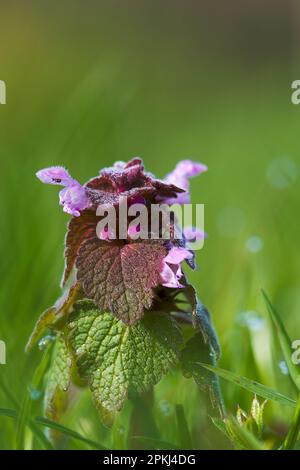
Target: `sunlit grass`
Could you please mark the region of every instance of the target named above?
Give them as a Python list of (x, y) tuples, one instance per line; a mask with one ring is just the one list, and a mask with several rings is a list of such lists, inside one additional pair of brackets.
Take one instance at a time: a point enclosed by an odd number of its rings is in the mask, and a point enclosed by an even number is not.
[[(8, 71), (8, 104), (0, 109), (1, 166), (0, 339), (6, 342), (7, 365), (0, 365), (0, 448), (41, 448), (51, 444), (44, 437), (45, 422), (35, 417), (42, 415), (43, 384), (39, 385), (40, 394), (30, 398), (30, 411), (25, 407), (27, 394), (42, 353), (38, 349), (26, 356), (23, 349), (38, 315), (58, 297), (60, 279), (63, 267), (63, 241), (68, 217), (58, 209), (56, 190), (50, 191), (38, 183), (34, 175), (39, 168), (55, 164), (67, 165), (74, 176), (82, 182), (116, 160), (126, 160), (137, 154), (143, 158), (148, 169), (161, 177), (173, 168), (180, 158), (191, 157), (208, 164), (209, 172), (192, 182), (193, 202), (205, 202), (205, 229), (209, 235), (203, 250), (196, 255), (200, 270), (190, 275), (201, 299), (209, 308), (222, 345), (221, 368), (255, 380), (296, 401), (295, 387), (280, 365), (284, 358), (274, 337), (260, 290), (264, 287), (278, 308), (292, 340), (298, 339), (300, 330), (299, 235), (297, 215), (299, 211), (299, 147), (296, 129), (299, 116), (286, 97), (286, 79), (274, 65), (272, 71), (258, 67), (256, 80), (247, 80), (247, 71), (239, 66), (233, 67), (203, 63), (191, 70), (181, 71), (180, 62), (170, 60), (170, 72), (164, 64), (164, 57), (157, 50), (159, 67), (153, 77), (146, 57), (139, 61), (140, 70), (137, 76), (130, 66), (129, 50), (121, 62), (113, 48), (110, 54), (101, 52), (87, 63), (82, 50), (73, 70), (66, 62), (73, 44), (66, 40), (65, 50), (60, 50), (57, 42), (48, 48), (51, 70), (43, 72), (36, 66), (21, 82), (16, 79), (21, 70), (7, 55), (3, 62)], [(75, 396), (61, 424), (76, 434), (65, 439), (61, 445), (70, 448), (90, 448), (92, 444), (112, 448), (136, 447), (138, 434), (179, 448), (183, 444), (178, 429), (178, 409), (182, 410), (195, 448), (228, 448), (232, 445), (213, 424), (210, 417), (214, 415), (206, 396), (199, 391), (194, 383), (174, 370), (158, 384), (144, 401), (128, 402), (110, 431), (101, 424), (88, 395)], [(292, 418), (293, 409), (271, 401), (266, 408), (266, 422), (279, 441), (284, 437)], [(238, 405), (248, 410), (254, 393), (223, 381), (222, 386), (227, 410), (235, 415)], [(289, 157), (296, 169), (292, 176), (283, 175), (286, 186), (281, 189), (273, 185), (267, 169), (281, 156)], [(34, 38), (27, 38), (26, 59), (31, 62), (36, 51)], [(249, 237), (259, 237), (262, 243), (257, 251), (249, 249)], [(227, 73), (222, 90), (218, 87), (220, 70)], [(30, 426), (25, 425), (20, 413), (31, 417)], [(189, 82), (197, 74), (199, 81), (189, 88)], [(40, 53), (38, 63), (45, 66), (47, 62)], [(145, 439), (137, 444), (145, 447)]]

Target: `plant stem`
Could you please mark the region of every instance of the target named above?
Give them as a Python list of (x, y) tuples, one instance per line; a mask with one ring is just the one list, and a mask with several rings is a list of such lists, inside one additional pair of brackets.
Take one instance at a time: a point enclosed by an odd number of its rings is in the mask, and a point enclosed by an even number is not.
[(299, 393), (298, 397), (296, 409), (289, 431), (284, 441), (283, 446), (283, 450), (289, 450), (294, 448), (296, 444), (298, 435), (300, 430), (300, 395)]

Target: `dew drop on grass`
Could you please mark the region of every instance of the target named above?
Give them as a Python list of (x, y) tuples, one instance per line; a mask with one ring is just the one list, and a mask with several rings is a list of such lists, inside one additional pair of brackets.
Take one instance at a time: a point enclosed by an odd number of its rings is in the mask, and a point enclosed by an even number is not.
[(164, 400), (161, 400), (159, 403), (159, 407), (162, 412), (165, 416), (169, 416), (172, 415), (172, 408), (171, 404)]
[(40, 399), (42, 395), (42, 393), (41, 391), (30, 386), (29, 387), (29, 393), (31, 400), (36, 401)]
[(280, 361), (278, 365), (280, 370), (283, 375), (288, 375), (289, 373), (287, 365), (285, 361), (283, 360), (281, 361)]
[(48, 335), (44, 337), (38, 342), (38, 346), (41, 351), (45, 350), (51, 342), (53, 342), (55, 338), (53, 337), (55, 336)]

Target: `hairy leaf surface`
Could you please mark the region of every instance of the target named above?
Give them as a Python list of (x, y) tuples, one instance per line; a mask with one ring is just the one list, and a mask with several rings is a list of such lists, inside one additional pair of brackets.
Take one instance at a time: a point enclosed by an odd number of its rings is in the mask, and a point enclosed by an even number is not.
[(64, 338), (60, 335), (58, 335), (55, 343), (51, 365), (48, 374), (47, 384), (45, 394), (45, 401), (44, 403), (45, 413), (47, 417), (56, 421), (59, 419), (61, 413), (65, 408), (67, 397), (67, 391), (69, 387), (72, 363), (72, 359), (65, 342)]
[(86, 210), (81, 213), (80, 217), (73, 217), (70, 221), (68, 225), (68, 229), (65, 241), (65, 267), (62, 281), (61, 282), (62, 286), (65, 285), (71, 273), (74, 266), (77, 254), (82, 243), (87, 236), (91, 233), (96, 231), (97, 220), (96, 216), (95, 211)]
[(144, 242), (129, 243), (125, 244), (119, 241), (109, 242), (99, 240), (95, 235), (84, 241), (80, 249), (76, 264), (77, 268), (77, 277), (87, 297), (93, 300), (101, 311), (110, 311), (119, 319), (128, 324), (135, 324), (143, 315), (145, 310), (151, 307), (154, 296), (154, 289), (160, 282), (160, 274), (162, 262), (167, 252), (163, 241), (154, 241), (148, 240)]
[(97, 406), (106, 422), (110, 422), (115, 411), (120, 409), (129, 393), (141, 393), (158, 382), (165, 372), (178, 361), (178, 352), (182, 339), (180, 331), (175, 321), (168, 314), (149, 312), (137, 325), (129, 326), (118, 320), (109, 313), (101, 313), (92, 302), (87, 300), (76, 302), (69, 324), (69, 341), (75, 355), (79, 373), (81, 377), (88, 380)]

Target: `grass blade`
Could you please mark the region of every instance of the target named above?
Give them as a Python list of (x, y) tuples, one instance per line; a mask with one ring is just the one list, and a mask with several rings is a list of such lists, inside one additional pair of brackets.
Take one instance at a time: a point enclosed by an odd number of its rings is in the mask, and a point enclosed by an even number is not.
[(226, 427), (228, 431), (229, 437), (230, 435), (232, 441), (238, 448), (246, 450), (264, 450), (262, 445), (251, 432), (244, 427), (241, 426), (233, 416), (226, 419)]
[(298, 366), (293, 363), (292, 358), (293, 351), (292, 346), (292, 342), (278, 313), (275, 309), (268, 297), (264, 291), (262, 291), (268, 310), (269, 314), (274, 325), (284, 358), (291, 378), (294, 383), (300, 392), (300, 371)]
[(24, 399), (19, 413), (18, 414), (17, 419), (16, 442), (16, 450), (20, 450), (24, 449), (25, 433), (29, 420), (31, 407), (31, 401), (28, 393), (26, 390), (26, 395)]
[[(48, 450), (53, 450), (54, 448), (53, 447), (46, 437), (37, 427), (34, 423), (30, 422), (29, 425), (30, 428), (33, 433), (42, 446), (43, 447)], [(18, 415), (18, 411), (13, 409), (4, 408), (0, 408), (0, 416), (11, 417), (9, 418), (17, 419)]]
[(193, 449), (192, 439), (189, 430), (183, 407), (181, 404), (177, 404), (176, 407), (176, 411), (177, 423), (180, 448), (186, 450)]
[(1, 408), (0, 409), (0, 416), (3, 416), (13, 418), (17, 418), (17, 411), (13, 409)]
[(283, 449), (286, 450), (292, 449), (296, 446), (297, 440), (300, 430), (300, 393), (299, 395), (297, 405), (294, 417), (288, 433), (286, 437), (283, 445)]
[(220, 368), (214, 367), (207, 364), (200, 363), (201, 366), (213, 372), (222, 378), (241, 387), (266, 399), (272, 400), (284, 405), (295, 407), (296, 405), (296, 401), (266, 386), (255, 381), (239, 375), (230, 371), (225, 370)]
[(54, 446), (51, 443), (46, 436), (38, 427), (32, 420), (29, 422), (29, 426), (32, 432), (37, 440), (41, 445), (41, 446), (47, 450), (55, 450)]
[(85, 443), (94, 448), (100, 450), (107, 450), (102, 446), (98, 443), (83, 436), (75, 431), (72, 430), (62, 425), (43, 417), (36, 417), (34, 421), (37, 424), (58, 431), (67, 436)]

